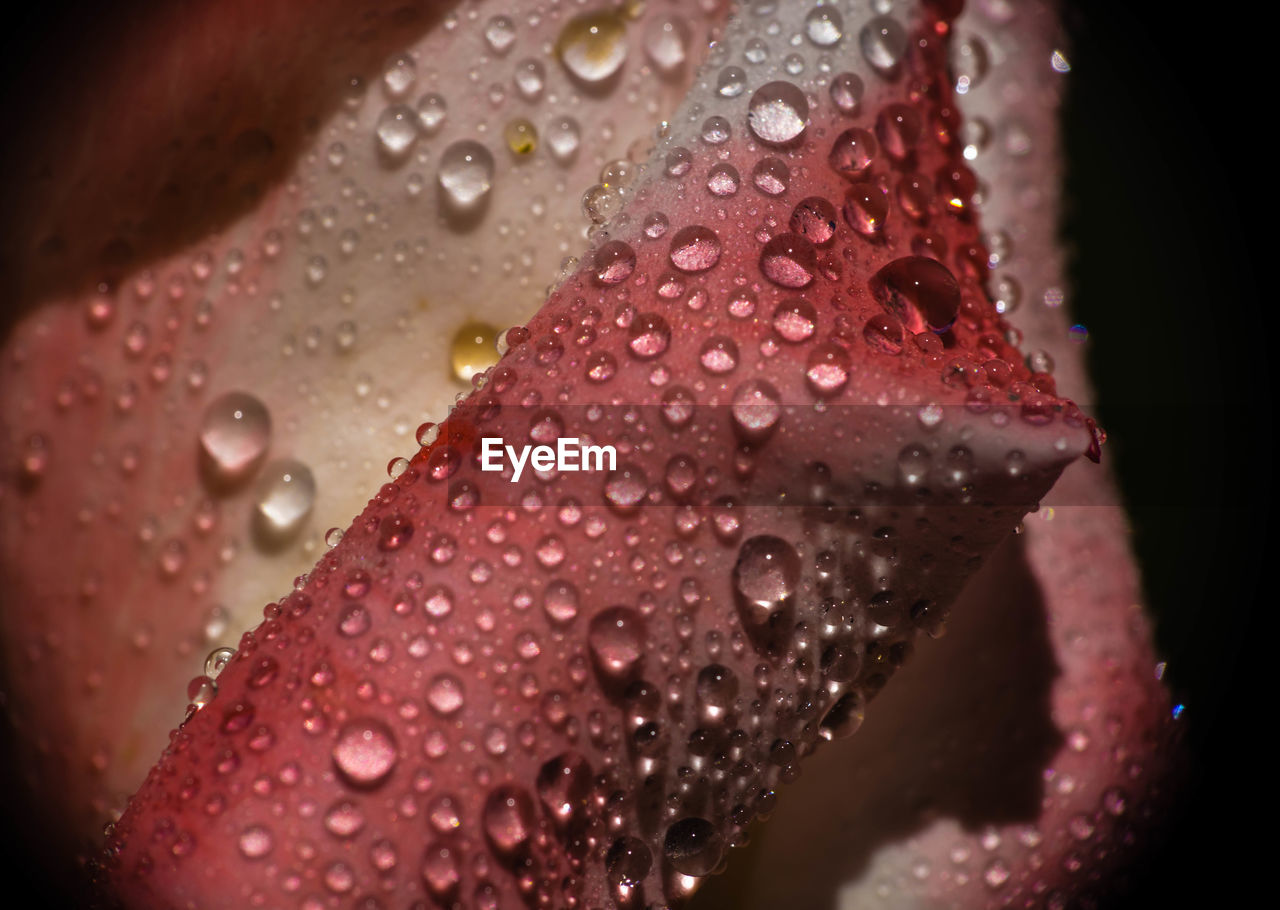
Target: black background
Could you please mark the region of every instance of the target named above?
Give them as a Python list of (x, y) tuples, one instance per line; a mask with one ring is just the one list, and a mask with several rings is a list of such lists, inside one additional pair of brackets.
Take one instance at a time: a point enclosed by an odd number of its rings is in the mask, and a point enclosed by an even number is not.
[[(1074, 253), (1070, 278), (1077, 317), (1091, 329), (1091, 367), (1099, 390), (1101, 420), (1112, 436), (1105, 454), (1117, 466), (1136, 529), (1136, 543), (1174, 697), (1184, 705), (1192, 768), (1179, 808), (1137, 872), (1136, 891), (1112, 901), (1117, 906), (1234, 905), (1252, 897), (1271, 869), (1269, 825), (1274, 804), (1266, 738), (1271, 732), (1269, 666), (1263, 629), (1275, 599), (1269, 591), (1273, 410), (1270, 376), (1277, 316), (1275, 232), (1259, 226), (1274, 215), (1277, 177), (1268, 142), (1275, 121), (1268, 58), (1275, 59), (1274, 32), (1226, 7), (1087, 1), (1065, 4), (1073, 68), (1064, 116), (1069, 210), (1063, 232)], [(94, 41), (120, 9), (72, 0), (9, 12), (0, 55), (0, 112), (5, 130), (21, 129), (24, 104), (39, 103), (41, 79), (76, 62), (82, 41)], [(66, 870), (47, 878), (27, 849), (24, 822), (4, 795), (13, 778), (0, 759), (0, 886), (9, 897), (40, 880), (66, 882)], [(52, 885), (18, 905), (68, 907)]]

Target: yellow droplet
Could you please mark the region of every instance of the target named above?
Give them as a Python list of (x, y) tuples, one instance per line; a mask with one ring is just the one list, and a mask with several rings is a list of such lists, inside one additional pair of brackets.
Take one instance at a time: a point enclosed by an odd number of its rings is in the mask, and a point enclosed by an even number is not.
[(529, 155), (536, 150), (538, 138), (536, 128), (529, 120), (522, 118), (516, 118), (506, 125), (504, 133), (505, 140), (510, 150), (517, 155)]
[(468, 322), (458, 329), (453, 339), (451, 347), (451, 366), (454, 377), (463, 383), (469, 383), (473, 375), (489, 368), (499, 359), (496, 347), (497, 331), (490, 325), (479, 322)]
[(638, 20), (645, 12), (647, 5), (647, 0), (624, 0), (621, 9), (623, 15), (627, 18), (633, 21)]
[(597, 83), (606, 80), (618, 71), (627, 57), (626, 24), (615, 11), (600, 10), (575, 17), (565, 24), (558, 38), (555, 49), (558, 58), (570, 74), (587, 83)]

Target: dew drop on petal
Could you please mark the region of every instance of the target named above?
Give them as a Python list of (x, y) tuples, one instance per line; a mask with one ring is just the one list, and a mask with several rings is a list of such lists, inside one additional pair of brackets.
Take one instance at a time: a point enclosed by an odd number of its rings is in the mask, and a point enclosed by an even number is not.
[(880, 75), (890, 78), (894, 75), (907, 49), (908, 39), (906, 31), (900, 23), (888, 16), (877, 16), (863, 26), (859, 36), (860, 48), (865, 59)]
[(692, 225), (681, 229), (673, 236), (669, 254), (670, 261), (678, 269), (687, 273), (697, 273), (705, 271), (716, 265), (720, 258), (722, 249), (719, 239), (712, 229), (699, 225)]
[(784, 233), (776, 236), (766, 243), (760, 255), (760, 271), (771, 281), (783, 287), (795, 289), (804, 288), (812, 282), (817, 270), (817, 254), (813, 244), (798, 234)]
[(304, 463), (291, 459), (270, 462), (264, 469), (254, 488), (255, 531), (267, 545), (277, 545), (290, 539), (297, 533), (312, 510), (316, 496), (316, 482), (310, 469)]
[(689, 817), (677, 821), (667, 829), (663, 842), (663, 854), (674, 870), (686, 875), (705, 876), (714, 870), (720, 862), (724, 848), (723, 839), (712, 823), (703, 818)]
[(883, 267), (871, 278), (869, 285), (873, 297), (911, 333), (916, 334), (926, 331), (943, 332), (954, 322), (960, 306), (960, 290), (955, 278), (945, 266), (933, 259), (917, 256), (895, 259)]
[(607, 9), (578, 15), (567, 22), (560, 32), (555, 45), (556, 56), (567, 71), (574, 77), (589, 86), (601, 83), (617, 73), (625, 61), (628, 51), (625, 22), (614, 12)]
[(588, 631), (588, 643), (595, 665), (604, 676), (615, 681), (622, 681), (631, 677), (638, 668), (643, 654), (644, 632), (644, 622), (636, 611), (628, 607), (616, 606), (602, 611), (592, 618)]
[(739, 605), (750, 625), (759, 625), (788, 604), (795, 593), (799, 582), (801, 565), (799, 556), (794, 547), (783, 539), (770, 535), (760, 535), (748, 539), (740, 546), (737, 560), (732, 573), (732, 587)]
[(373, 788), (384, 782), (394, 769), (397, 762), (397, 743), (391, 731), (383, 722), (370, 718), (362, 718), (348, 722), (340, 731), (331, 751), (333, 763), (344, 780), (350, 785), (361, 788)]
[(441, 156), (438, 174), (438, 180), (448, 205), (455, 211), (465, 213), (476, 210), (485, 202), (491, 189), (494, 173), (494, 159), (485, 146), (473, 140), (460, 140), (450, 145)]
[(799, 142), (805, 131), (809, 116), (809, 107), (803, 91), (792, 83), (784, 81), (774, 81), (763, 86), (752, 95), (748, 107), (748, 126), (756, 138), (767, 145), (783, 147)]
[(208, 405), (203, 415), (199, 435), (201, 450), (217, 482), (232, 483), (245, 479), (257, 466), (268, 448), (271, 434), (271, 420), (267, 407), (257, 398), (245, 392), (229, 392), (217, 398)]

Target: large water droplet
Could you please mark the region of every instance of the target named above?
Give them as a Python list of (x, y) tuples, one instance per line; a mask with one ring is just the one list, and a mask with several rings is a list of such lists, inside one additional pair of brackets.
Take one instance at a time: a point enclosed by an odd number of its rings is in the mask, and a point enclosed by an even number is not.
[(809, 107), (803, 91), (793, 84), (785, 81), (776, 81), (764, 85), (752, 95), (748, 108), (748, 125), (752, 133), (764, 144), (776, 146), (788, 146), (798, 142), (804, 134), (809, 116)]
[(622, 681), (630, 678), (639, 667), (643, 653), (644, 622), (636, 611), (627, 607), (617, 606), (606, 609), (593, 617), (588, 630), (588, 644), (597, 667), (604, 676), (615, 681)]
[(483, 205), (491, 189), (494, 172), (494, 159), (485, 146), (473, 140), (460, 140), (450, 145), (444, 152), (440, 161), (438, 179), (448, 205), (458, 213), (472, 213)]
[(760, 535), (748, 539), (740, 547), (732, 578), (733, 588), (740, 607), (751, 625), (761, 625), (789, 603), (795, 592), (799, 581), (801, 565), (799, 556), (794, 547), (783, 539), (770, 535)]
[(600, 10), (573, 17), (562, 29), (555, 45), (555, 53), (564, 67), (573, 77), (588, 85), (599, 84), (610, 78), (622, 67), (628, 52), (625, 23), (614, 11)]
[(340, 732), (331, 750), (331, 756), (336, 768), (345, 781), (352, 786), (363, 788), (376, 787), (387, 779), (397, 763), (397, 743), (391, 731), (383, 722), (370, 718), (362, 718), (348, 722)]
[(205, 410), (199, 434), (199, 441), (206, 465), (217, 483), (233, 484), (244, 480), (255, 470), (268, 448), (271, 432), (271, 419), (266, 407), (258, 398), (243, 392), (229, 392), (212, 401)]
[(875, 299), (887, 310), (899, 319), (908, 331), (917, 334), (926, 330), (941, 333), (951, 326), (958, 312), (960, 301), (960, 289), (952, 273), (935, 259), (913, 256), (894, 260), (879, 270), (868, 283)]

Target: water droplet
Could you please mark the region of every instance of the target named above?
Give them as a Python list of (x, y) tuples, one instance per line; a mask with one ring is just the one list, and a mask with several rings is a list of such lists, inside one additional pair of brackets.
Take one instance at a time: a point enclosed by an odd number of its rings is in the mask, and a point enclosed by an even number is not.
[(370, 718), (352, 720), (343, 727), (332, 748), (331, 756), (337, 770), (348, 784), (362, 788), (373, 788), (384, 782), (394, 769), (397, 761), (397, 745), (391, 730), (380, 721)]
[(676, 822), (667, 829), (663, 845), (664, 856), (675, 870), (686, 875), (705, 876), (714, 870), (720, 862), (724, 848), (723, 839), (712, 823), (702, 818), (690, 817)]
[(812, 243), (820, 246), (828, 243), (834, 238), (837, 225), (837, 213), (835, 207), (825, 198), (818, 196), (811, 196), (799, 201), (792, 213), (789, 226), (792, 232), (801, 235)]
[(717, 79), (717, 92), (721, 97), (728, 98), (738, 97), (743, 91), (746, 83), (746, 73), (738, 66), (729, 66), (721, 70)]
[(625, 836), (614, 841), (606, 855), (605, 863), (610, 882), (616, 888), (620, 887), (628, 889), (640, 885), (652, 867), (652, 854), (644, 842), (635, 837)]
[(894, 260), (879, 270), (869, 283), (873, 296), (885, 309), (898, 318), (906, 329), (915, 335), (928, 330), (940, 333), (949, 328), (956, 318), (960, 302), (960, 290), (955, 278), (945, 266), (930, 258), (912, 256)]
[(894, 315), (888, 312), (871, 316), (864, 326), (863, 333), (864, 340), (874, 349), (883, 353), (898, 355), (903, 350), (904, 334), (902, 324)]
[(461, 871), (456, 854), (458, 848), (434, 841), (427, 849), (420, 870), (424, 883), (431, 895), (439, 901), (447, 901), (453, 896), (461, 881)]
[(720, 163), (713, 166), (709, 172), (707, 182), (707, 188), (712, 195), (723, 198), (734, 195), (738, 192), (740, 184), (740, 176), (737, 170), (732, 165), (725, 163)]
[(596, 85), (610, 78), (621, 68), (627, 56), (626, 25), (614, 11), (600, 10), (573, 17), (562, 29), (555, 45), (555, 53), (566, 70), (575, 78), (588, 85)]
[(749, 625), (758, 626), (789, 604), (798, 584), (801, 566), (799, 556), (793, 546), (780, 538), (770, 535), (760, 535), (748, 539), (740, 547), (732, 578), (733, 589), (740, 608), (744, 611)]
[(748, 125), (751, 131), (759, 140), (767, 145), (784, 147), (799, 142), (805, 132), (809, 115), (808, 103), (802, 91), (792, 83), (784, 81), (775, 81), (764, 85), (753, 94), (748, 106)]
[(575, 619), (579, 610), (579, 595), (577, 589), (571, 582), (560, 580), (549, 582), (543, 595), (543, 608), (551, 622), (559, 626), (566, 626)]
[(662, 355), (668, 348), (671, 337), (670, 327), (664, 318), (654, 313), (640, 313), (633, 320), (629, 329), (628, 347), (634, 356), (642, 360), (654, 359)]
[(596, 251), (593, 258), (595, 280), (602, 285), (616, 285), (626, 280), (632, 273), (636, 265), (636, 253), (626, 242), (614, 240), (605, 244)]
[(504, 139), (510, 151), (517, 156), (525, 156), (531, 154), (536, 150), (538, 142), (538, 135), (535, 127), (530, 121), (524, 118), (516, 118), (508, 122), (504, 130)]
[(591, 785), (592, 773), (587, 761), (577, 752), (566, 752), (546, 762), (540, 769), (536, 784), (539, 799), (547, 813), (560, 828), (567, 827), (585, 808)]
[(412, 89), (416, 79), (416, 67), (412, 57), (406, 54), (393, 56), (387, 63), (383, 72), (383, 85), (385, 93), (392, 98), (399, 98), (404, 96)]
[(229, 392), (212, 401), (205, 410), (199, 435), (201, 450), (216, 481), (228, 484), (239, 482), (247, 478), (259, 464), (269, 445), (271, 430), (270, 416), (264, 404), (254, 396), (243, 392)]
[(254, 511), (255, 530), (266, 544), (275, 545), (286, 542), (296, 534), (310, 513), (316, 497), (316, 483), (311, 470), (301, 462), (291, 459), (272, 462), (265, 467), (254, 489)]
[(441, 717), (448, 717), (458, 712), (465, 704), (465, 691), (461, 680), (453, 674), (447, 673), (441, 673), (433, 677), (428, 686), (427, 695), (427, 701), (431, 708)]
[(776, 196), (785, 192), (789, 188), (790, 172), (788, 166), (781, 160), (771, 157), (766, 157), (759, 160), (754, 166), (752, 172), (753, 185), (761, 192), (770, 196)]
[(896, 162), (903, 162), (912, 154), (923, 130), (921, 118), (915, 109), (904, 103), (894, 103), (885, 106), (880, 112), (876, 121), (876, 137), (887, 155)]
[(236, 653), (234, 649), (226, 647), (221, 647), (211, 651), (206, 658), (204, 665), (204, 674), (211, 680), (216, 680), (226, 666)]
[(691, 29), (684, 19), (671, 16), (666, 16), (652, 21), (646, 29), (644, 39), (644, 48), (649, 58), (658, 70), (665, 75), (675, 74), (685, 63), (691, 39)]
[(805, 34), (814, 45), (821, 47), (831, 47), (839, 42), (843, 34), (843, 18), (839, 12), (831, 6), (823, 5), (816, 7), (809, 12), (805, 19)]
[(504, 15), (498, 15), (489, 19), (484, 28), (485, 39), (494, 54), (503, 55), (509, 51), (516, 39), (517, 35), (515, 25), (510, 18)]
[(825, 398), (837, 395), (847, 384), (850, 376), (851, 362), (847, 352), (839, 345), (832, 343), (825, 343), (813, 349), (810, 353), (807, 362), (805, 375), (808, 386), (815, 395)]
[(577, 121), (570, 117), (561, 117), (552, 121), (544, 131), (544, 138), (553, 157), (559, 164), (568, 164), (574, 159), (579, 149), (581, 138), (581, 129)]
[(866, 61), (881, 75), (887, 78), (893, 77), (905, 53), (908, 42), (908, 36), (902, 25), (888, 16), (879, 16), (866, 23), (860, 33), (860, 47)]
[(701, 348), (699, 355), (699, 362), (705, 371), (714, 375), (722, 375), (732, 371), (738, 366), (739, 353), (736, 343), (730, 338), (726, 336), (715, 336), (705, 341)]
[(341, 800), (332, 806), (325, 814), (324, 823), (326, 829), (337, 838), (344, 839), (354, 837), (362, 830), (365, 824), (365, 819), (357, 804), (349, 800)]
[(425, 135), (432, 135), (442, 127), (447, 116), (447, 103), (441, 95), (434, 93), (428, 93), (420, 98), (416, 105), (416, 109), (421, 130)]
[(819, 735), (828, 742), (849, 737), (861, 726), (865, 716), (865, 708), (862, 696), (856, 692), (848, 692), (839, 698), (828, 710), (821, 720), (819, 727)]
[(830, 94), (833, 102), (844, 115), (852, 116), (858, 112), (864, 91), (863, 81), (855, 74), (844, 72), (833, 77), (830, 86)]
[(387, 107), (378, 118), (375, 129), (380, 151), (393, 161), (399, 161), (408, 157), (418, 137), (419, 131), (419, 114), (406, 105), (399, 104)]
[(832, 168), (847, 179), (854, 180), (862, 176), (874, 161), (877, 150), (877, 144), (871, 133), (864, 129), (855, 127), (846, 130), (839, 135), (833, 144), (828, 159)]
[(817, 323), (817, 313), (815, 307), (804, 298), (793, 298), (780, 303), (774, 313), (772, 323), (775, 332), (786, 341), (792, 343), (800, 343), (808, 340), (815, 334)]
[(468, 384), (474, 375), (488, 369), (498, 361), (496, 345), (497, 330), (488, 324), (476, 322), (468, 322), (459, 328), (455, 334), (450, 349), (451, 367), (454, 378)]
[(887, 194), (876, 184), (870, 181), (857, 181), (846, 193), (842, 209), (845, 222), (862, 236), (869, 238), (877, 238), (883, 229), (889, 212), (889, 204)]
[(603, 610), (592, 618), (588, 632), (588, 644), (596, 666), (603, 675), (614, 681), (622, 681), (631, 677), (639, 667), (643, 653), (644, 633), (644, 622), (636, 611), (627, 607), (617, 606)]
[(496, 851), (505, 856), (510, 856), (521, 850), (529, 841), (533, 834), (536, 818), (532, 799), (526, 791), (513, 785), (505, 785), (494, 789), (487, 797), (483, 812), (483, 825), (486, 836)]
[(769, 280), (783, 287), (797, 289), (805, 287), (812, 282), (817, 269), (817, 254), (813, 244), (798, 234), (784, 233), (776, 236), (766, 243), (761, 253), (760, 262), (761, 271)]
[(438, 175), (439, 183), (444, 192), (447, 203), (457, 212), (466, 213), (476, 210), (485, 202), (491, 189), (494, 172), (494, 160), (487, 148), (474, 140), (460, 140), (450, 145), (442, 154)]
[(678, 269), (686, 273), (699, 273), (712, 268), (719, 260), (722, 250), (719, 239), (712, 229), (699, 225), (693, 225), (681, 229), (673, 236), (669, 255), (671, 263)]
[(244, 829), (238, 839), (238, 847), (241, 855), (250, 860), (260, 859), (270, 853), (274, 845), (271, 833), (268, 829), (260, 825), (255, 825)]

